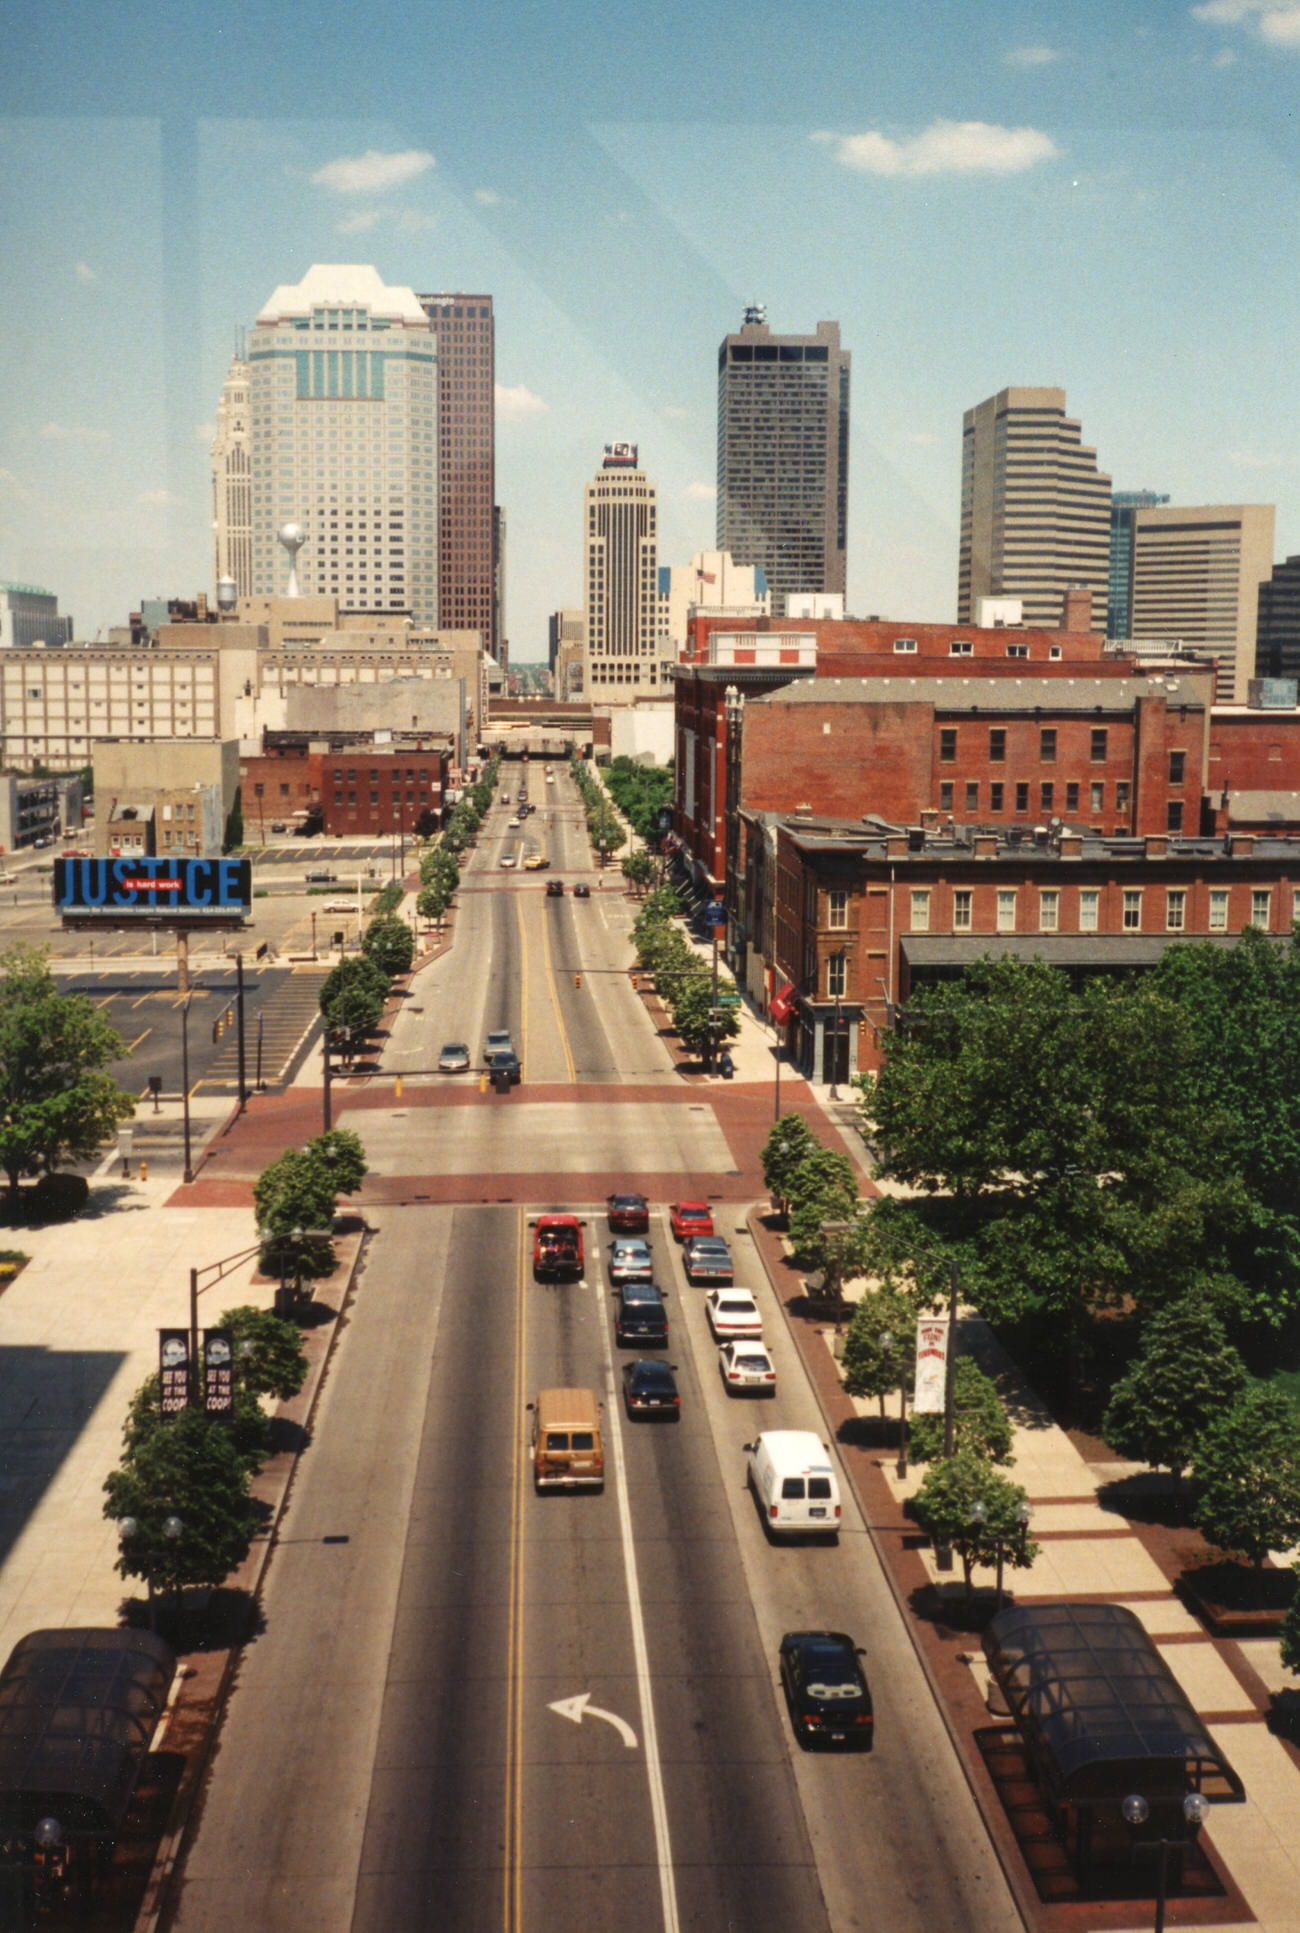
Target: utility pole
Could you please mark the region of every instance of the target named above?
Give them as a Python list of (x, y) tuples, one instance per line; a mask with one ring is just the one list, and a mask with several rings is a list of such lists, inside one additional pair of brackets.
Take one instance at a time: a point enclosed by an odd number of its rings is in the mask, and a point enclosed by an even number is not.
[(246, 1073), (245, 989), (242, 951), (236, 953), (237, 985), (237, 1054), (238, 1076), (238, 1105), (240, 1114), (245, 1110), (248, 1096)]

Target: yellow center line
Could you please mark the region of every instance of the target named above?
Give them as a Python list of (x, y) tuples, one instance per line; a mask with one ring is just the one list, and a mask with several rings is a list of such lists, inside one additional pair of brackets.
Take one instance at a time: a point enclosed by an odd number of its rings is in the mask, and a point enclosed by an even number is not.
[(517, 1262), (512, 1430), (513, 1451), (507, 1645), (507, 1708), (504, 1857), (503, 1933), (520, 1933), (522, 1922), (522, 1787), (523, 1783), (522, 1698), (524, 1483), (526, 1448), (523, 1429), (525, 1379), (527, 1218), (521, 1209), (517, 1225)]
[(549, 940), (549, 923), (543, 916), (542, 926), (544, 963), (549, 992), (570, 1081), (576, 1084), (576, 1069), (559, 1002), (558, 993), (552, 964)]

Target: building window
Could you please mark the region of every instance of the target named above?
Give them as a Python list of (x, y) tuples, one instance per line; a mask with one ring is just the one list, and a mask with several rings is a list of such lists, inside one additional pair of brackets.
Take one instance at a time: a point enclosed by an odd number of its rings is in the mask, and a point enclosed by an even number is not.
[(955, 639), (950, 645), (950, 656), (973, 656), (974, 650), (973, 641), (968, 639)]
[(1129, 811), (1131, 787), (1130, 782), (1121, 781), (1116, 783), (1115, 793), (1116, 791), (1115, 805), (1116, 811), (1121, 813)]
[(1092, 762), (1105, 762), (1107, 755), (1108, 734), (1106, 728), (1092, 728), (1090, 738), (1090, 757)]
[(1063, 650), (1061, 646), (1054, 644), (1049, 647), (1049, 660), (1054, 661), (1060, 661), (1063, 657)]
[(899, 638), (894, 640), (893, 647), (894, 652), (898, 654), (915, 654), (917, 650), (917, 640), (913, 638)]
[(1171, 833), (1180, 833), (1183, 829), (1183, 801), (1172, 800), (1167, 803), (1167, 830)]
[(1124, 891), (1122, 921), (1124, 931), (1136, 931), (1141, 929), (1142, 890), (1128, 889)]
[(999, 889), (997, 895), (996, 921), (998, 933), (1013, 933), (1016, 929), (1017, 894), (1014, 889)]
[(991, 728), (989, 735), (989, 762), (994, 763), (1005, 763), (1006, 743), (1006, 731), (1002, 728)]
[(968, 889), (956, 889), (953, 894), (953, 917), (952, 922), (954, 932), (967, 932), (971, 930), (972, 918), (973, 892)]
[(1267, 890), (1253, 890), (1251, 897), (1251, 925), (1267, 931), (1270, 921), (1271, 893)]
[(826, 991), (829, 998), (843, 998), (847, 992), (847, 959), (845, 953), (837, 953), (827, 960), (827, 974)]
[(848, 924), (848, 894), (846, 890), (836, 889), (828, 892), (828, 926), (833, 929), (845, 929)]
[(1169, 757), (1169, 785), (1174, 786), (1184, 785), (1185, 779), (1186, 752), (1182, 751), (1172, 751)]
[(1187, 894), (1185, 889), (1169, 889), (1166, 895), (1166, 930), (1172, 932), (1180, 932), (1184, 930), (1186, 922), (1186, 906)]
[(954, 788), (952, 781), (945, 781), (940, 783), (939, 792), (939, 810), (946, 812), (951, 812), (953, 806)]
[(1095, 814), (1101, 813), (1104, 809), (1104, 784), (1100, 782), (1091, 782), (1090, 787), (1090, 811)]
[(910, 931), (921, 933), (930, 931), (930, 892), (926, 890), (913, 889), (911, 893)]
[(1002, 782), (990, 782), (989, 795), (989, 809), (991, 813), (1002, 813), (1004, 803), (1004, 786)]
[(1042, 782), (1040, 786), (1040, 809), (1042, 813), (1048, 814), (1054, 810), (1054, 784), (1050, 782)]
[(1045, 889), (1040, 891), (1039, 900), (1039, 930), (1046, 933), (1059, 931), (1060, 892), (1055, 889)]
[(1015, 810), (1017, 814), (1027, 814), (1029, 810), (1029, 786), (1027, 782), (1017, 782), (1015, 788)]
[(1079, 932), (1095, 933), (1098, 929), (1099, 921), (1100, 891), (1096, 889), (1081, 889), (1079, 897)]
[(965, 808), (968, 813), (977, 813), (979, 808), (979, 785), (977, 781), (968, 781), (965, 790)]
[(1055, 728), (1041, 728), (1040, 733), (1040, 762), (1055, 762), (1057, 749), (1057, 733)]
[(1209, 912), (1208, 925), (1210, 931), (1224, 931), (1228, 930), (1229, 892), (1225, 889), (1212, 889), (1209, 896)]
[(1078, 782), (1068, 782), (1066, 788), (1066, 813), (1074, 814), (1078, 812), (1079, 808), (1080, 788)]
[(957, 733), (955, 728), (945, 728), (940, 731), (940, 761), (946, 763), (955, 762), (957, 753)]
[(1029, 655), (1029, 648), (1027, 644), (1017, 643), (1006, 646), (1006, 656), (1011, 659), (1027, 659)]

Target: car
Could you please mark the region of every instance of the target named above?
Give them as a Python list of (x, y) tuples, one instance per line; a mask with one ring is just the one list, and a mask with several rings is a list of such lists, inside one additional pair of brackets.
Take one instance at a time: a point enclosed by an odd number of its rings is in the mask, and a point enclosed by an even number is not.
[(500, 858), (499, 864), (501, 869), (514, 869), (515, 865), (515, 860), (512, 855), (506, 854)]
[(337, 872), (327, 869), (306, 870), (304, 877), (306, 884), (326, 884), (335, 883), (337, 879)]
[(284, 822), (272, 822), (270, 829), (273, 834), (284, 834), (287, 830), (287, 824)]
[(512, 1031), (508, 1028), (489, 1030), (485, 1038), (483, 1056), (486, 1064), (490, 1069), (496, 1055), (503, 1053), (514, 1053), (515, 1049)]
[(632, 1281), (651, 1281), (653, 1277), (653, 1259), (650, 1245), (644, 1238), (624, 1237), (615, 1240), (610, 1246), (608, 1267), (611, 1282), (616, 1285)]
[(762, 1341), (740, 1339), (722, 1342), (718, 1352), (720, 1374), (729, 1394), (748, 1392), (772, 1396), (776, 1395), (776, 1373)]
[(500, 796), (500, 802), (507, 805), (510, 801), (510, 794), (508, 790), (502, 792)]
[(548, 869), (550, 862), (548, 857), (541, 854), (535, 853), (527, 856), (524, 861), (524, 869), (533, 871)]
[(637, 1193), (614, 1193), (607, 1197), (608, 1226), (611, 1231), (623, 1234), (646, 1233), (649, 1228), (649, 1208), (645, 1197)]
[(557, 878), (552, 878), (546, 882), (546, 894), (550, 897), (562, 897), (564, 893), (564, 882)]
[(589, 885), (585, 882), (579, 881), (573, 887), (573, 894), (575, 898), (585, 899), (589, 899), (590, 895), (590, 890)]
[(779, 1647), (780, 1677), (796, 1738), (804, 1749), (823, 1746), (871, 1751), (874, 1741), (874, 1714), (869, 1686), (860, 1659), (866, 1654), (846, 1633), (831, 1631), (797, 1631), (784, 1634)]
[(469, 1071), (470, 1057), (467, 1045), (463, 1043), (445, 1043), (440, 1052), (437, 1063), (439, 1071), (449, 1073)]
[(693, 1283), (703, 1281), (730, 1285), (734, 1280), (733, 1262), (728, 1244), (720, 1236), (691, 1236), (683, 1246), (683, 1264), (688, 1281)]
[(683, 1242), (694, 1236), (713, 1236), (715, 1232), (711, 1209), (705, 1201), (684, 1201), (670, 1204), (670, 1224), (674, 1239)]
[(720, 1342), (740, 1338), (762, 1339), (762, 1317), (754, 1298), (748, 1290), (736, 1287), (711, 1290), (705, 1300), (706, 1314), (715, 1339)]
[(517, 1085), (521, 1083), (522, 1071), (521, 1062), (513, 1051), (496, 1053), (489, 1070), (494, 1086), (503, 1076), (509, 1085)]
[(680, 1398), (674, 1376), (675, 1366), (653, 1360), (638, 1360), (625, 1365), (622, 1373), (624, 1402), (629, 1416), (652, 1415), (678, 1421), (680, 1414)]
[(615, 1318), (615, 1336), (618, 1346), (668, 1344), (668, 1317), (662, 1293), (652, 1282), (640, 1281), (620, 1285), (617, 1291)]
[(508, 828), (512, 830), (520, 828), (521, 822), (520, 818), (516, 815), (511, 818), (508, 823)]
[(352, 898), (333, 898), (326, 902), (325, 911), (332, 913), (356, 913), (358, 909), (356, 900)]

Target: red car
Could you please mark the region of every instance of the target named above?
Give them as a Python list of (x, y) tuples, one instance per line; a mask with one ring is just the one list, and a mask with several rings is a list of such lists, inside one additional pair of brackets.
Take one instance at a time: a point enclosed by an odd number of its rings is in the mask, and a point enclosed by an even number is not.
[(678, 1241), (685, 1241), (694, 1236), (713, 1236), (715, 1232), (711, 1209), (706, 1202), (687, 1201), (670, 1204), (670, 1219), (672, 1235)]
[(623, 1234), (634, 1234), (647, 1233), (649, 1229), (649, 1213), (648, 1204), (645, 1197), (636, 1193), (610, 1194), (607, 1199), (608, 1225), (611, 1232)]
[(538, 1279), (568, 1275), (578, 1279), (583, 1275), (584, 1257), (582, 1225), (578, 1218), (569, 1215), (558, 1214), (538, 1217), (535, 1227), (534, 1250), (534, 1275)]

